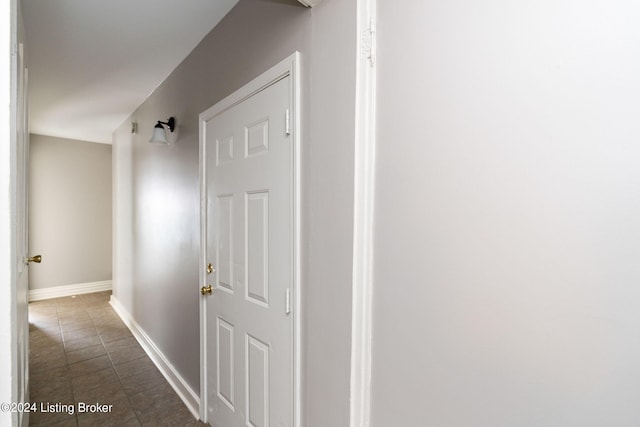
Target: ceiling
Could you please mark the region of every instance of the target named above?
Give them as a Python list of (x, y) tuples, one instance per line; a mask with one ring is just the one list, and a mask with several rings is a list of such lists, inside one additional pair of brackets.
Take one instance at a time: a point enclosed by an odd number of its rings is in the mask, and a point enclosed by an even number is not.
[(113, 131), (140, 105), (229, 11), (239, 0), (21, 0), (26, 37), (26, 49), (29, 73), (29, 125), (31, 133), (103, 143), (111, 143)]

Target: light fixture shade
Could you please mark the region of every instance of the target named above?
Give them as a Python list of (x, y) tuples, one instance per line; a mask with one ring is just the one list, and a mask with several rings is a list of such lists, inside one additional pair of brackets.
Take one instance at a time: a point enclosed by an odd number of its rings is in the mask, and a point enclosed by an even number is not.
[(152, 143), (157, 143), (168, 144), (168, 142), (165, 127), (161, 124), (159, 123), (154, 127), (152, 136), (149, 142)]

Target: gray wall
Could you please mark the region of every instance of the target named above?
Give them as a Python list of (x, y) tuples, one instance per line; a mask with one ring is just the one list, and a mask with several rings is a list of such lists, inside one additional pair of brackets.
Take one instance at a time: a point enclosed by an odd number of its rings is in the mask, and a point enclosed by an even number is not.
[(29, 209), (29, 247), (32, 254), (43, 254), (42, 264), (31, 264), (29, 279), (31, 289), (37, 289), (112, 280), (112, 146), (31, 134)]
[(640, 363), (640, 261), (640, 168), (639, 83), (640, 7), (634, 2), (591, 0), (577, 3), (567, 0), (530, 2), (409, 0), (398, 4), (379, 1), (378, 133), (375, 251), (372, 426), (640, 426)]
[[(356, 52), (355, 1), (326, 0), (314, 9), (303, 8), (296, 0), (242, 0), (169, 77), (114, 134), (114, 180), (115, 202), (114, 294), (162, 351), (195, 391), (199, 390), (198, 258), (199, 242), (198, 114), (297, 50), (302, 55), (302, 110), (303, 247), (304, 351), (305, 427), (347, 426), (349, 417), (349, 388), (353, 195), (354, 86)], [(176, 116), (180, 137), (175, 146), (167, 147), (148, 144), (155, 120)], [(139, 134), (129, 132), (131, 119), (138, 123)]]

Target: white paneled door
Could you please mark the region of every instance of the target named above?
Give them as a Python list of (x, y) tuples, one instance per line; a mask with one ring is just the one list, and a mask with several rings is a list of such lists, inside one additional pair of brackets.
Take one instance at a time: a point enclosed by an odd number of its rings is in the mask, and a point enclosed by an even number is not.
[(217, 113), (201, 115), (201, 147), (202, 151), (204, 239), (202, 304), (205, 348), (206, 418), (215, 427), (290, 427), (294, 425), (294, 349), (293, 294), (295, 290), (295, 192), (294, 147), (291, 135), (291, 76), (287, 75)]

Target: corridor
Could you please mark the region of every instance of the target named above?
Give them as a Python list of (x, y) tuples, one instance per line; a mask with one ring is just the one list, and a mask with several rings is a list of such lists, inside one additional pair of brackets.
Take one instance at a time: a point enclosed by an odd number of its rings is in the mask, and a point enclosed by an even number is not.
[(30, 418), (31, 426), (206, 426), (195, 419), (152, 362), (109, 304), (110, 291), (34, 302), (29, 304), (30, 347), (30, 401), (35, 403)]

